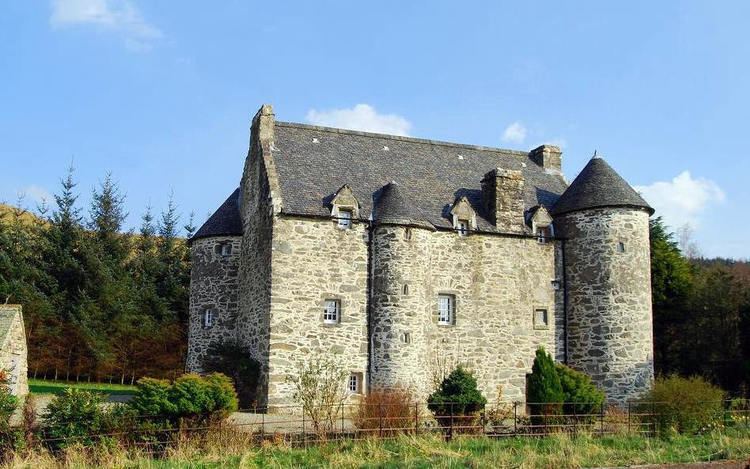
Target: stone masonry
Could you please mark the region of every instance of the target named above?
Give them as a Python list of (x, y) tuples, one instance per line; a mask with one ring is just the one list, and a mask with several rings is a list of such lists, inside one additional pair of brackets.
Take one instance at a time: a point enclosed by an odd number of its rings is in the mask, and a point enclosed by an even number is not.
[(559, 217), (555, 225), (559, 233), (567, 238), (565, 249), (568, 287), (568, 338), (569, 364), (587, 373), (606, 390), (608, 400), (622, 402), (636, 398), (653, 379), (653, 342), (651, 308), (650, 257), (648, 215), (646, 211), (621, 208), (607, 208), (576, 212)]
[[(603, 159), (593, 158), (570, 186), (561, 176), (561, 151), (545, 144), (530, 153), (277, 122), (270, 106), (265, 105), (253, 119), (249, 149), (240, 186), (191, 239), (192, 261), (187, 369), (199, 372), (207, 351), (214, 342), (237, 342), (262, 364), (257, 404), (272, 411), (295, 404), (290, 380), (305, 362), (320, 357), (332, 357), (359, 385), (348, 397), (355, 402), (371, 390), (396, 386), (408, 388), (422, 401), (435, 389), (435, 379), (460, 363), (475, 373), (481, 392), (490, 401), (525, 401), (527, 380), (537, 348), (543, 347), (559, 361), (586, 372), (604, 389), (610, 402), (623, 404), (648, 388), (653, 377), (648, 218), (653, 211)], [(337, 304), (337, 320), (324, 320), (325, 305)], [(441, 305), (451, 304), (451, 321), (439, 320)], [(213, 313), (210, 326), (205, 323), (206, 311)]]
[(21, 305), (6, 305), (0, 305), (0, 368), (6, 372), (9, 380), (8, 385), (12, 394), (24, 400), (29, 391), (27, 376), (27, 345)]

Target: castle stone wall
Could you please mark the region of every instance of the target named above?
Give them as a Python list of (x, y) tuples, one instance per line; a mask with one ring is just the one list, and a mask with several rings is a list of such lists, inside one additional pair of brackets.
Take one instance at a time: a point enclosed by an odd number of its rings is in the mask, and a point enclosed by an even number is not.
[[(433, 377), (451, 369), (458, 364), (464, 364), (475, 373), (481, 392), (490, 400), (525, 401), (526, 374), (530, 373), (536, 349), (541, 345), (554, 354), (557, 318), (561, 313), (561, 292), (554, 289), (552, 281), (556, 278), (555, 243), (541, 244), (529, 238), (475, 234), (463, 237), (454, 232), (413, 229), (410, 241), (404, 235), (404, 227), (382, 226), (377, 228), (374, 240), (373, 375), (373, 386), (399, 384), (414, 389), (417, 398), (424, 399), (433, 389)], [(437, 325), (438, 297), (441, 293), (456, 295), (456, 317), (454, 325)], [(533, 317), (535, 308), (545, 308), (548, 313), (548, 327), (535, 326)], [(402, 340), (404, 331), (410, 333), (410, 344)], [(409, 285), (409, 293), (404, 296), (402, 288), (405, 283)]]
[(29, 392), (27, 374), (28, 370), (27, 351), (27, 345), (21, 305), (6, 305), (0, 305), (0, 368), (7, 372), (8, 384), (11, 393), (19, 398), (21, 402), (16, 411), (11, 417), (10, 421), (12, 425), (20, 424), (23, 418), (22, 413), (23, 403)]
[[(362, 378), (366, 380), (368, 349), (367, 314), (368, 239), (367, 224), (355, 222), (349, 230), (339, 229), (335, 221), (298, 218), (280, 216), (274, 219), (269, 358), (270, 381), (268, 387), (269, 405), (292, 404), (293, 386), (287, 381), (287, 377), (297, 375), (302, 363), (320, 357), (332, 357), (349, 373), (361, 373)], [(323, 324), (324, 302), (327, 298), (339, 300), (341, 305), (341, 318), (338, 324)]]
[[(188, 371), (200, 372), (207, 349), (214, 343), (234, 341), (239, 302), (238, 293), (238, 274), (241, 246), (241, 236), (222, 236), (197, 239), (191, 243), (191, 278), (188, 335), (187, 366)], [(214, 312), (213, 327), (206, 328), (203, 321), (204, 313), (208, 308)], [(224, 244), (231, 244), (231, 255), (223, 256), (219, 250)]]
[(565, 257), (568, 291), (568, 345), (570, 365), (588, 374), (605, 390), (609, 401), (622, 404), (647, 390), (653, 378), (653, 351), (648, 212), (624, 208), (607, 208), (575, 212), (558, 217), (555, 221), (556, 232), (567, 239), (565, 246)]

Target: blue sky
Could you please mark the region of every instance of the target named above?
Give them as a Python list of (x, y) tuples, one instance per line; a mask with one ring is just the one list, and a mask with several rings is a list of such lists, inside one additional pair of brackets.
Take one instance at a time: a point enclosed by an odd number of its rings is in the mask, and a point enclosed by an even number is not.
[(55, 191), (72, 158), (85, 207), (93, 186), (110, 170), (128, 195), (129, 226), (136, 226), (147, 203), (161, 210), (171, 190), (183, 213), (194, 210), (199, 223), (238, 185), (247, 148), (250, 118), (262, 103), (272, 103), (278, 119), (401, 133), (419, 137), (526, 150), (546, 141), (563, 146), (565, 174), (571, 181), (596, 149), (677, 228), (689, 223), (702, 254), (749, 258), (750, 244), (744, 241), (750, 224), (743, 215), (750, 194), (747, 134), (750, 103), (750, 51), (746, 20), (750, 15), (749, 2), (374, 2), (210, 2), (123, 0), (56, 0), (1, 3), (0, 8), (0, 199), (12, 203), (23, 192), (28, 206)]

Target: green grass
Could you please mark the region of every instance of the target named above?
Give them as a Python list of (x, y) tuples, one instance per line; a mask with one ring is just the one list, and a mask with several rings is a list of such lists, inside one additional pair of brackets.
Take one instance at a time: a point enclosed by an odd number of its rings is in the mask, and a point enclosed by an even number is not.
[(136, 386), (116, 384), (88, 382), (72, 382), (32, 379), (29, 379), (29, 389), (32, 394), (57, 394), (61, 393), (68, 388), (72, 388), (83, 389), (103, 393), (110, 395), (129, 395), (133, 394)]
[(623, 435), (607, 437), (557, 435), (545, 438), (511, 438), (494, 440), (482, 437), (466, 437), (447, 442), (437, 436), (404, 436), (392, 441), (371, 440), (335, 443), (304, 448), (291, 448), (281, 445), (269, 444), (259, 448), (250, 443), (249, 434), (238, 434), (226, 428), (226, 433), (185, 440), (162, 458), (155, 459), (143, 454), (114, 449), (102, 452), (74, 449), (56, 458), (46, 453), (38, 453), (10, 461), (10, 467), (57, 467), (62, 458), (67, 467), (194, 468), (270, 468), (285, 467), (377, 468), (549, 468), (570, 469), (574, 468), (626, 466), (642, 464), (685, 463), (721, 460), (746, 460), (750, 453), (750, 429), (733, 429), (697, 436), (677, 436), (667, 439)]

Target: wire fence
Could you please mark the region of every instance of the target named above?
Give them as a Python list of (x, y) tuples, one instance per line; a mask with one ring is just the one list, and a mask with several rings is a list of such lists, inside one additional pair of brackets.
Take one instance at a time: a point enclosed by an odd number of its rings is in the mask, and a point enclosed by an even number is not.
[[(158, 415), (129, 416), (110, 432), (53, 437), (46, 433), (42, 421), (38, 441), (51, 448), (77, 443), (86, 444), (109, 439), (150, 454), (163, 454), (167, 448), (187, 442), (196, 443), (220, 440), (235, 445), (255, 446), (270, 442), (299, 447), (337, 441), (357, 441), (369, 439), (393, 439), (403, 435), (435, 434), (447, 439), (482, 436), (491, 438), (524, 437), (540, 437), (563, 433), (573, 435), (584, 434), (596, 436), (615, 435), (640, 435), (648, 437), (658, 435), (665, 425), (671, 425), (672, 404), (663, 402), (639, 402), (620, 407), (579, 403), (512, 403), (474, 408), (461, 403), (442, 403), (439, 407), (430, 409), (425, 402), (402, 402), (383, 404), (344, 404), (306, 408), (299, 406), (278, 406), (248, 409), (233, 413), (229, 418), (198, 418), (174, 420)], [(694, 419), (708, 426), (697, 430), (705, 431), (720, 427), (735, 428), (750, 432), (750, 399), (735, 399), (723, 401), (693, 402)]]

